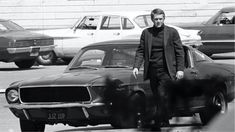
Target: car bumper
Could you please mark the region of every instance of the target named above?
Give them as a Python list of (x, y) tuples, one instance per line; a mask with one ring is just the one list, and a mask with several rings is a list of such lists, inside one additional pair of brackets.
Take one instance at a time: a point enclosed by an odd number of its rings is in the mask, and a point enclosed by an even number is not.
[(8, 107), (12, 111), (14, 115), (21, 119), (34, 120), (44, 121), (50, 123), (67, 123), (72, 120), (80, 121), (84, 120), (97, 119), (104, 119), (108, 117), (109, 113), (105, 104), (101, 103), (82, 104), (80, 103), (59, 103), (57, 104), (34, 104), (36, 105), (28, 104), (12, 104), (5, 106)]
[(7, 48), (7, 50), (9, 54), (24, 53), (32, 53), (33, 51), (33, 50), (37, 49), (39, 53), (40, 52), (44, 52), (51, 51), (53, 50), (55, 46), (53, 45), (49, 45), (51, 46), (33, 46), (29, 47), (17, 48)]

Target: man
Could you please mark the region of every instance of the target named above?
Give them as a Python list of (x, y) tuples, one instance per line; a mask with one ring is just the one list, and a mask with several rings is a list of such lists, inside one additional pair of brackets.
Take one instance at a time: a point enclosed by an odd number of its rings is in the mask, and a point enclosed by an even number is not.
[(140, 39), (140, 43), (136, 51), (133, 73), (134, 77), (137, 78), (138, 73), (143, 61), (144, 61), (144, 80), (150, 79), (150, 83), (151, 89), (155, 98), (157, 109), (157, 116), (155, 120), (156, 125), (160, 128), (160, 123), (165, 121), (169, 121), (167, 109), (167, 98), (166, 89), (164, 89), (164, 84), (166, 81), (179, 79), (183, 78), (184, 72), (183, 74), (184, 66), (184, 53), (181, 40), (178, 33), (176, 29), (169, 27), (164, 24), (165, 14), (163, 10), (159, 9), (154, 9), (151, 13), (151, 19), (154, 25), (155, 26), (145, 29), (142, 33)]

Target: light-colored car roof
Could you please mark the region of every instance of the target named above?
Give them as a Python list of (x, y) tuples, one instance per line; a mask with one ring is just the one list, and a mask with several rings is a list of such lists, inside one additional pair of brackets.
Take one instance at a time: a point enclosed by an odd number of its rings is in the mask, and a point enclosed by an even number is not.
[(150, 15), (150, 12), (146, 11), (117, 11), (119, 12), (115, 11), (115, 12), (110, 11), (108, 12), (90, 12), (81, 14), (84, 16), (87, 15), (114, 15), (123, 16), (130, 17), (134, 17), (142, 15)]

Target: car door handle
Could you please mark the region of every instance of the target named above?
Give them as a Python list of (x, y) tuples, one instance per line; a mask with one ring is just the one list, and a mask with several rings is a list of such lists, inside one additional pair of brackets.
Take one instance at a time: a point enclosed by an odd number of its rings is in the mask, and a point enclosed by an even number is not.
[(91, 35), (91, 36), (95, 34), (93, 33), (87, 33), (87, 35)]
[(117, 36), (121, 34), (119, 32), (117, 33), (113, 33), (113, 35), (117, 35)]

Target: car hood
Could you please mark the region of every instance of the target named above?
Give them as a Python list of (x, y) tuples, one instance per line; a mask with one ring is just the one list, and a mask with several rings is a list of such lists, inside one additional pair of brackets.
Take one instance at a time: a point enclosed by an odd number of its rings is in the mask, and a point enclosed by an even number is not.
[(60, 74), (56, 75), (46, 76), (29, 80), (28, 80), (21, 82), (20, 87), (28, 87), (47, 86), (67, 86), (82, 85), (86, 86), (93, 85), (104, 85), (104, 80), (105, 80), (107, 76), (114, 78), (121, 78), (121, 80), (120, 81), (124, 83), (129, 81), (131, 76), (131, 69), (125, 69), (127, 68), (121, 69), (120, 67), (117, 71), (117, 68), (100, 68), (102, 69), (94, 70), (78, 70), (67, 73)]
[(44, 35), (36, 33), (33, 33), (26, 30), (21, 30), (23, 31), (12, 31), (6, 32), (0, 35), (2, 37), (8, 38), (14, 40), (25, 40), (40, 39), (38, 38), (42, 39), (46, 39), (51, 37)]

